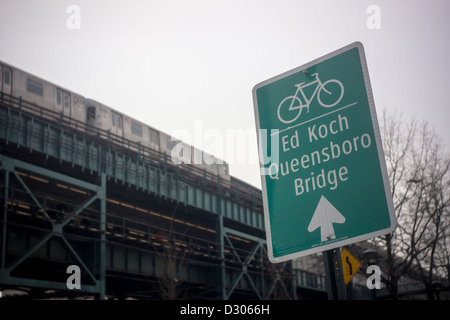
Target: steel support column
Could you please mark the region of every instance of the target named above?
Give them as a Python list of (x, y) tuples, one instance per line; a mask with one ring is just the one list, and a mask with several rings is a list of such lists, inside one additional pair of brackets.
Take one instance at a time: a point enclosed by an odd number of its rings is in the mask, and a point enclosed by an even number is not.
[(102, 172), (101, 179), (101, 188), (97, 192), (97, 196), (100, 200), (100, 250), (99, 257), (100, 261), (99, 266), (99, 298), (104, 300), (106, 292), (106, 195), (106, 174)]
[[(268, 299), (277, 285), (281, 285), (287, 297), (291, 297), (283, 282), (279, 272), (283, 271), (284, 265), (279, 271), (277, 266), (270, 265), (275, 271), (275, 278), (271, 279), (271, 275), (265, 272), (265, 263), (269, 263), (262, 258), (267, 256), (267, 252), (265, 248), (266, 240), (258, 237), (250, 235), (240, 231), (229, 228), (223, 228), (222, 232), (223, 244), (221, 245), (225, 246), (225, 240), (227, 246), (232, 253), (234, 258), (242, 265), (238, 275), (230, 285), (230, 289), (224, 291), (224, 299), (230, 299), (233, 293), (240, 283), (241, 279), (245, 278), (250, 286), (252, 288), (258, 299)], [(247, 252), (245, 257), (241, 257), (231, 240), (229, 236), (232, 236), (248, 240), (254, 244), (248, 252)], [(259, 281), (255, 281), (250, 275), (249, 268), (251, 264), (259, 264), (260, 270), (258, 277)], [(271, 284), (269, 290), (266, 289), (271, 281)], [(269, 279), (270, 281), (267, 285), (265, 282)], [(224, 277), (225, 275), (225, 265), (224, 267)], [(258, 274), (253, 271), (253, 275)]]
[[(29, 257), (53, 238), (59, 238), (68, 252), (82, 268), (83, 272), (87, 274), (94, 284), (82, 284), (82, 292), (98, 293), (100, 298), (103, 299), (105, 295), (105, 258), (106, 202), (106, 175), (102, 173), (100, 185), (93, 184), (18, 160), (0, 154), (0, 168), (5, 171), (3, 215), (1, 264), (0, 269), (0, 283), (8, 285), (15, 285), (35, 287), (41, 287), (47, 289), (68, 290), (65, 282), (57, 282), (40, 279), (24, 278), (13, 276), (10, 274)], [(8, 202), (13, 203), (14, 199), (10, 198), (9, 193), (12, 181), (11, 179), (15, 179), (24, 190), (24, 193), (31, 199), (31, 203), (37, 207), (42, 213), (45, 218), (51, 225), (51, 229), (46, 229), (41, 239), (36, 243), (16, 257), (16, 259), (7, 265), (6, 260), (8, 233)], [(51, 179), (55, 181), (67, 183), (76, 187), (88, 190), (93, 194), (70, 214), (68, 218), (61, 222), (53, 221), (48, 214), (45, 202), (41, 203), (27, 184), (17, 172), (17, 170), (24, 170), (34, 175)], [(98, 256), (93, 258), (99, 260), (98, 278), (92, 273), (88, 266), (93, 263), (85, 263), (69, 241), (64, 233), (63, 229), (65, 225), (87, 208), (97, 199), (100, 203), (99, 213), (100, 237), (100, 247)]]
[(224, 300), (227, 298), (226, 289), (226, 270), (225, 259), (224, 232), (224, 228), (223, 215), (219, 214), (217, 217), (217, 241), (219, 245), (220, 263), (218, 274), (217, 284), (218, 298), (220, 300)]
[(4, 161), (6, 162), (2, 162), (2, 167), (0, 168), (4, 169), (5, 180), (4, 185), (5, 190), (4, 191), (3, 215), (2, 230), (2, 249), (1, 256), (0, 275), (3, 269), (4, 270), (5, 270), (6, 252), (6, 243), (7, 239), (6, 237), (7, 233), (7, 229), (8, 215), (7, 209), (9, 190), (9, 174), (11, 170), (12, 165), (10, 161)]

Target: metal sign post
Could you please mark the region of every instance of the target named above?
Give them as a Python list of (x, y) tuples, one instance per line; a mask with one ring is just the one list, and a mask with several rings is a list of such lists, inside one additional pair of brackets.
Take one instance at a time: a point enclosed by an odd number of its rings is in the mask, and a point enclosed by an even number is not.
[(329, 300), (347, 300), (346, 292), (346, 288), (344, 280), (341, 257), (340, 248), (336, 248), (336, 249), (324, 251), (323, 256), (325, 269), (326, 281), (328, 296)]

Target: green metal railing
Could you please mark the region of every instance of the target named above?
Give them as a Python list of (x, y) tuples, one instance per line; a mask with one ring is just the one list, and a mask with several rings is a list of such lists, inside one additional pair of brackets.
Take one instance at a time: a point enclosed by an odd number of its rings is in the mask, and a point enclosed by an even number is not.
[(264, 230), (261, 191), (238, 180), (227, 181), (194, 166), (174, 166), (167, 160), (167, 155), (106, 131), (95, 128), (58, 113), (48, 110), (18, 98), (2, 94), (0, 98), (0, 137), (7, 145), (11, 143), (31, 153), (42, 153), (47, 159), (51, 157), (98, 175), (105, 173), (108, 180), (132, 186), (137, 190), (141, 190), (174, 200), (218, 214), (222, 214), (227, 218)]

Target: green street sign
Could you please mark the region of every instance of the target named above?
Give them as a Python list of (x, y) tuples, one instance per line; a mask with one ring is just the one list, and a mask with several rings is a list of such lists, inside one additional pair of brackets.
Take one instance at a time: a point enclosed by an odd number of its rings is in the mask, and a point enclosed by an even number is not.
[(311, 62), (258, 84), (252, 89), (258, 138), (265, 219), (269, 257), (272, 262), (279, 262), (335, 248), (392, 232), (397, 227), (390, 188), (363, 45), (356, 42)]

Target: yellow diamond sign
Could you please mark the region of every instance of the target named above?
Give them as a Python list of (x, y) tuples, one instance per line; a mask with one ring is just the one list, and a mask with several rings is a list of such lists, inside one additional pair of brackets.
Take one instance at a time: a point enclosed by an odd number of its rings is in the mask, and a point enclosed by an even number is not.
[(348, 284), (354, 275), (358, 270), (360, 268), (361, 264), (346, 248), (343, 248), (341, 252), (342, 265), (345, 285), (346, 284)]

